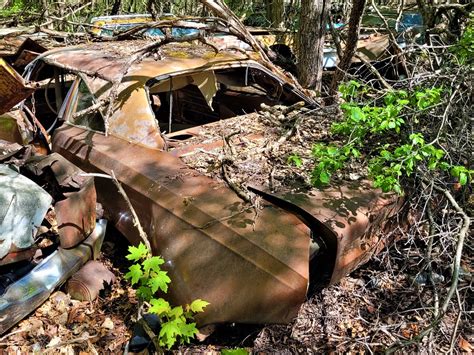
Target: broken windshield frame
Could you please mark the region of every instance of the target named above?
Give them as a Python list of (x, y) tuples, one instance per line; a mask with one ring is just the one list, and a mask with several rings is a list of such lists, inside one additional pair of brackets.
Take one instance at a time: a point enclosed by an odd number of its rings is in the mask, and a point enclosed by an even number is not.
[[(170, 133), (216, 121), (233, 117), (259, 110), (260, 106), (259, 102), (272, 105), (287, 101), (294, 103), (301, 100), (311, 103), (307, 97), (267, 69), (257, 63), (250, 62), (207, 68), (203, 70), (190, 71), (186, 70), (158, 76), (147, 81), (145, 86), (149, 99), (149, 103), (162, 130)], [(222, 105), (226, 112), (222, 112), (220, 103), (216, 103), (224, 93), (233, 91), (236, 98), (239, 97), (239, 93), (244, 97), (256, 98), (260, 96), (260, 101), (250, 103), (247, 108), (244, 102), (240, 109), (229, 110), (226, 105)], [(182, 116), (176, 118), (176, 110), (181, 112), (187, 108), (176, 101), (178, 94), (187, 95), (188, 98), (201, 100), (201, 111), (194, 109), (194, 117), (203, 116), (196, 119), (187, 119)], [(235, 85), (224, 83), (223, 76), (234, 74)], [(183, 93), (182, 91), (194, 87), (194, 93)], [(180, 119), (186, 121), (181, 124), (176, 124)], [(244, 71), (243, 76), (238, 74), (238, 70)], [(163, 87), (157, 90), (158, 85)], [(203, 105), (206, 100), (208, 105)]]
[[(86, 80), (80, 75), (78, 75), (75, 80), (68, 93), (58, 116), (61, 119), (65, 119), (65, 123), (73, 126), (82, 128), (105, 135), (105, 126), (103, 114), (100, 108), (90, 111), (89, 108), (90, 108), (98, 103), (97, 99), (88, 85)], [(88, 93), (87, 97), (91, 99), (91, 104), (79, 110), (78, 109), (81, 91), (80, 90), (82, 84)], [(96, 116), (92, 120), (88, 119), (88, 123), (83, 121), (83, 115), (92, 115)], [(73, 117), (76, 115), (77, 113), (77, 117)], [(95, 125), (94, 127), (91, 123)]]

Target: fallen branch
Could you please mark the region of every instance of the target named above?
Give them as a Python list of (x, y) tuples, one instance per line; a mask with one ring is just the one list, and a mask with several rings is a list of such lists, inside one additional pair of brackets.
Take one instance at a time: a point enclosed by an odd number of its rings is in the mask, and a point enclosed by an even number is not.
[(222, 173), (223, 179), (232, 190), (241, 198), (246, 202), (251, 203), (251, 199), (249, 194), (247, 193), (230, 178), (228, 173), (226, 164), (228, 164), (224, 161), (223, 161), (221, 167), (222, 165)]
[(133, 224), (136, 227), (143, 242), (151, 254), (152, 249), (148, 237), (146, 233), (143, 229), (140, 222), (137, 214), (128, 196), (120, 183), (117, 179), (113, 170), (111, 170), (111, 177), (119, 192), (125, 200), (132, 214)]
[(235, 155), (235, 152), (232, 147), (230, 143), (230, 138), (235, 135), (239, 133), (239, 131), (236, 131), (224, 137), (223, 136), (224, 144), (223, 149), (224, 155), (221, 162), (222, 174), (223, 179), (232, 190), (241, 198), (248, 203), (252, 203), (250, 196), (250, 194), (243, 189), (229, 177), (227, 166), (232, 160), (230, 156), (226, 153), (226, 147), (229, 149), (232, 155)]
[(104, 107), (109, 103), (108, 100), (100, 100), (87, 108), (83, 110), (76, 112), (72, 115), (72, 118), (75, 119), (84, 115), (86, 115), (96, 111)]
[(229, 8), (222, 0), (198, 0), (218, 17), (223, 19), (227, 22), (229, 31), (238, 38), (249, 44), (255, 52), (259, 54), (264, 65), (273, 72), (288, 78), (289, 82), (295, 86), (295, 88), (303, 92), (306, 92), (296, 79), (295, 81), (292, 76), (286, 75), (286, 73), (278, 67), (272, 63), (268, 56), (266, 48), (259, 42), (254, 37), (247, 28), (241, 21)]

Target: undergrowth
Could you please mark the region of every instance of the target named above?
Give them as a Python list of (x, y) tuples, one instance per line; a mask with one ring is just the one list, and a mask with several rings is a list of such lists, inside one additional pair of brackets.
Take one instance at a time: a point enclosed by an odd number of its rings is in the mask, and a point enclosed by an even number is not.
[[(462, 165), (451, 164), (445, 157), (445, 152), (437, 144), (437, 139), (427, 142), (423, 131), (432, 109), (439, 105), (442, 96), (450, 95), (449, 89), (441, 87), (424, 88), (420, 87), (411, 91), (395, 90), (385, 93), (382, 97), (374, 99), (370, 88), (352, 80), (341, 85), (339, 89), (344, 101), (340, 106), (343, 113), (343, 119), (332, 124), (331, 133), (340, 139), (341, 144), (314, 143), (312, 150), (312, 155), (315, 161), (315, 166), (311, 174), (312, 184), (319, 187), (329, 184), (333, 174), (341, 169), (353, 159), (364, 159), (368, 165), (369, 175), (375, 186), (385, 192), (394, 191), (399, 194), (403, 194), (403, 181), (411, 178), (422, 165), (436, 175), (448, 173), (462, 185), (467, 184), (472, 178), (474, 171)], [(291, 156), (288, 160), (298, 166), (298, 157)]]
[(147, 310), (148, 313), (156, 314), (160, 318), (161, 326), (158, 336), (160, 346), (166, 346), (169, 350), (178, 340), (181, 344), (188, 343), (194, 338), (198, 331), (193, 318), (196, 313), (203, 312), (205, 307), (210, 304), (200, 299), (195, 300), (189, 304), (184, 306), (171, 306), (169, 302), (158, 295), (165, 295), (168, 291), (168, 285), (172, 282), (166, 272), (160, 268), (165, 263), (164, 259), (159, 256), (152, 256), (150, 252), (144, 244), (140, 243), (137, 247), (129, 246), (129, 254), (126, 256), (128, 260), (134, 261), (134, 264), (129, 267), (129, 271), (125, 276), (132, 284), (138, 286), (137, 291), (137, 296), (149, 306)]

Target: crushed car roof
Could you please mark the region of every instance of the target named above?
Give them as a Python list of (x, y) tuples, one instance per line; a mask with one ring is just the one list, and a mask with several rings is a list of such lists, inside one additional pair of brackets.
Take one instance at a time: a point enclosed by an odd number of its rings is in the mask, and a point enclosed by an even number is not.
[[(84, 72), (94, 73), (99, 77), (112, 81), (119, 79), (124, 70), (124, 66), (130, 66), (126, 76), (139, 75), (145, 78), (135, 77), (136, 80), (141, 81), (165, 74), (208, 67), (214, 65), (232, 63), (238, 61), (250, 61), (259, 59), (255, 52), (247, 52), (235, 50), (223, 50), (216, 53), (212, 47), (207, 45), (191, 43), (172, 43), (160, 47), (156, 54), (152, 54), (130, 65), (129, 61), (131, 56), (150, 42), (145, 40), (134, 40), (132, 41), (119, 41), (97, 43), (54, 50), (46, 53), (41, 59), (45, 62), (52, 65), (62, 65), (70, 70)], [(161, 65), (156, 65), (158, 60)]]

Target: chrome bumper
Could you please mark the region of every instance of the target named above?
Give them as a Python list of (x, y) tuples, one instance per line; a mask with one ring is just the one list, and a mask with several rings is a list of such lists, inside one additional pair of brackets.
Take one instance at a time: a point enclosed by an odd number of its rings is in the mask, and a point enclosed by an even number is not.
[(100, 251), (105, 234), (107, 222), (106, 220), (98, 220), (94, 230), (87, 239), (74, 248), (68, 249), (59, 248), (40, 263), (26, 275), (22, 278), (10, 285), (4, 295), (0, 297), (0, 334), (4, 333), (47, 300), (51, 293), (84, 265), (89, 260), (97, 257)]

